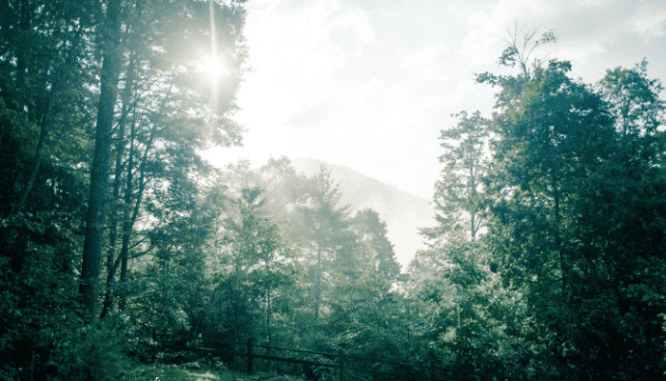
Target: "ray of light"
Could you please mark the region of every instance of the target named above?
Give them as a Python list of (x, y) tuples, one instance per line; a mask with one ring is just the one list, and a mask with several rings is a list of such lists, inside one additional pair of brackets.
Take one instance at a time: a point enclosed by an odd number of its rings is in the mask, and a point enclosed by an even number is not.
[(209, 75), (211, 75), (211, 106), (214, 113), (217, 113), (217, 84), (219, 72), (217, 64), (217, 51), (216, 32), (215, 19), (214, 6), (215, 0), (209, 0), (210, 27), (211, 33), (211, 55), (209, 64), (207, 66), (206, 71), (209, 71)]

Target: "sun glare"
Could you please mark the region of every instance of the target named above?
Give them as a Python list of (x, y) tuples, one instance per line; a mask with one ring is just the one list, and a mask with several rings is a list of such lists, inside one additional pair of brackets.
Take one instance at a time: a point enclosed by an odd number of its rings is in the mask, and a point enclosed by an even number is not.
[(217, 109), (218, 98), (217, 93), (217, 88), (221, 78), (228, 72), (220, 60), (216, 60), (208, 56), (201, 59), (195, 64), (196, 70), (206, 77), (205, 81), (210, 83), (211, 96), (210, 100), (214, 113)]
[(199, 61), (196, 65), (197, 70), (208, 75), (214, 79), (216, 79), (223, 75), (226, 71), (224, 67), (221, 62), (210, 57), (205, 57)]

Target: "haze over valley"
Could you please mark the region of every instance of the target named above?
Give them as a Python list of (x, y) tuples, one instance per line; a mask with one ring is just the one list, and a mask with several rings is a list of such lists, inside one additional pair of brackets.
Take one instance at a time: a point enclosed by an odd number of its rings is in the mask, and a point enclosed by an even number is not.
[(404, 272), (417, 250), (424, 248), (423, 239), (418, 229), (435, 226), (434, 211), (430, 200), (415, 196), (360, 173), (348, 167), (332, 164), (316, 159), (299, 158), (291, 161), (297, 172), (313, 177), (318, 171), (320, 166), (323, 165), (330, 170), (333, 180), (338, 184), (342, 196), (340, 203), (344, 205), (349, 205), (354, 212), (366, 208), (370, 208), (377, 212), (381, 220), (385, 222), (387, 226), (389, 240), (393, 243), (396, 256)]

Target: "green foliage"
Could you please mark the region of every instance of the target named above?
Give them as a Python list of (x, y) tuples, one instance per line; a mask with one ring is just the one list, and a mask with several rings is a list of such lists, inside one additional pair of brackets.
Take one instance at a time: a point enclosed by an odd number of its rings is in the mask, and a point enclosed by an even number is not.
[(357, 212), (351, 221), (352, 225), (352, 229), (359, 238), (360, 241), (367, 243), (371, 250), (376, 252), (377, 258), (368, 258), (370, 263), (376, 263), (376, 270), (385, 275), (386, 279), (390, 281), (395, 281), (400, 273), (400, 266), (397, 262), (393, 248), (393, 244), (387, 238), (387, 233), (386, 223), (380, 220), (378, 213), (370, 209), (366, 209)]
[[(551, 61), (547, 68), (536, 67), (532, 75), (502, 80), (493, 127), (498, 138), (493, 146), (495, 165), (488, 182), (490, 195), (494, 198), (491, 227), (487, 238), (505, 285), (526, 297), (527, 318), (534, 322), (520, 334), (532, 345), (528, 351), (532, 370), (557, 377), (582, 377), (586, 379), (634, 378), (641, 374), (661, 374), (658, 364), (663, 355), (663, 332), (659, 326), (656, 307), (662, 299), (663, 231), (658, 222), (664, 217), (662, 183), (649, 165), (655, 161), (652, 136), (662, 117), (663, 105), (658, 100), (659, 82), (646, 80), (645, 64), (634, 70), (617, 69), (607, 75), (600, 92), (567, 78), (571, 64)], [(641, 302), (625, 294), (628, 290), (643, 290)]]
[(659, 98), (659, 93), (664, 89), (659, 80), (647, 78), (647, 62), (645, 58), (641, 63), (636, 65), (632, 70), (619, 67), (613, 70), (608, 70), (606, 76), (599, 83), (603, 96), (608, 103), (619, 133), (625, 136), (632, 135), (638, 135), (642, 136), (654, 134), (657, 128), (664, 124), (664, 101)]
[[(286, 158), (272, 160), (255, 172), (246, 161), (215, 172), (198, 154), (212, 143), (227, 146), (240, 144), (242, 128), (231, 120), (247, 54), (243, 41), (243, 1), (214, 2), (217, 50), (230, 65), (226, 79), (216, 82), (201, 78), (190, 58), (210, 46), (209, 2), (182, 0), (166, 2), (98, 2), (66, 1), (3, 2), (0, 38), (0, 278), (0, 379), (18, 380), (41, 378), (110, 380), (124, 377), (129, 352), (144, 361), (139, 340), (159, 333), (180, 334), (182, 344), (197, 338), (218, 349), (237, 350), (248, 338), (262, 344), (369, 355), (424, 363), (435, 360), (455, 372), (482, 377), (609, 379), (656, 379), (663, 376), (666, 362), (664, 315), (666, 308), (666, 190), (664, 112), (660, 81), (648, 78), (645, 60), (633, 69), (611, 69), (595, 87), (570, 79), (571, 63), (533, 57), (538, 48), (557, 40), (551, 31), (536, 39), (536, 30), (514, 30), (498, 63), (520, 69), (516, 75), (480, 74), (476, 80), (499, 87), (493, 118), (460, 112), (457, 125), (441, 131), (441, 177), (434, 187), (438, 226), (422, 230), (430, 248), (417, 253), (406, 274), (401, 274), (385, 225), (374, 210), (352, 211), (340, 203), (340, 192), (324, 167), (313, 179), (297, 175)], [(82, 311), (78, 291), (99, 278), (80, 274), (86, 193), (96, 185), (108, 211), (88, 220), (90, 226), (105, 226), (95, 251), (106, 255), (104, 297), (87, 299), (93, 310), (103, 299), (102, 319)], [(108, 105), (111, 158), (93, 154), (90, 138), (102, 104)], [(101, 56), (118, 59), (119, 98), (103, 103), (100, 77), (109, 75)], [(112, 49), (109, 25), (98, 24), (113, 3), (119, 6), (117, 50)], [(115, 164), (113, 174), (94, 181), (88, 179), (91, 158)], [(125, 377), (189, 377), (193, 375), (154, 367)]]
[[(474, 206), (489, 206), (486, 213), (488, 232), (478, 241), (469, 242), (456, 226), (464, 226), (468, 193), (461, 196), (456, 190), (469, 183), (471, 176), (455, 177), (464, 156), (465, 141), (471, 136), (458, 133), (471, 120), (463, 113), (459, 127), (443, 132), (445, 154), (440, 159), (445, 166), (436, 190), (439, 227), (423, 230), (433, 244), (427, 252), (418, 253), (410, 268), (417, 305), (424, 307), (427, 327), (420, 336), (434, 341), (439, 353), (451, 366), (528, 378), (541, 377), (588, 379), (648, 379), (662, 376), (665, 335), (659, 311), (664, 308), (664, 206), (663, 155), (662, 134), (656, 131), (664, 122), (664, 103), (659, 97), (661, 82), (648, 79), (645, 60), (633, 69), (612, 69), (595, 88), (569, 78), (570, 62), (529, 60), (536, 47), (555, 40), (550, 33), (532, 44), (535, 30), (519, 36), (516, 28), (499, 62), (506, 66), (520, 65), (521, 72), (514, 76), (478, 75), (477, 80), (499, 87), (493, 120), (487, 125), (493, 138), (490, 146), (491, 164), (482, 178), (481, 192)], [(435, 331), (437, 338), (425, 333)]]
[(296, 208), (299, 226), (302, 231), (301, 236), (301, 249), (304, 257), (310, 269), (301, 280), (301, 284), (311, 304), (311, 309), (316, 322), (320, 317), (320, 312), (326, 312), (330, 296), (329, 278), (333, 275), (333, 270), (344, 271), (350, 269), (353, 250), (354, 239), (349, 224), (348, 217), (349, 212), (348, 207), (339, 205), (340, 193), (331, 178), (330, 172), (321, 166), (319, 173), (309, 180)]
[[(157, 326), (166, 330), (197, 329), (210, 289), (203, 274), (207, 257), (202, 255), (212, 232), (206, 227), (211, 217), (197, 207), (197, 178), (209, 170), (197, 153), (211, 142), (228, 145), (239, 143), (241, 128), (229, 119), (236, 109), (235, 98), (246, 56), (242, 40), (244, 17), (241, 1), (216, 5), (218, 51), (228, 56), (229, 72), (225, 81), (217, 82), (218, 103), (210, 103), (211, 85), (193, 76), (192, 50), (210, 47), (209, 3), (196, 1), (150, 2), (27, 1), (2, 3), (0, 34), (0, 208), (0, 277), (2, 302), (0, 335), (3, 379), (65, 378), (104, 379), (117, 378), (113, 365), (124, 357), (124, 338), (113, 320), (124, 309), (136, 332)], [(113, 53), (107, 15), (113, 4), (119, 5), (120, 44), (116, 50), (121, 80), (119, 100), (110, 102), (114, 159), (117, 163), (111, 189), (106, 187), (108, 178), (99, 180), (105, 204), (112, 197), (108, 240), (96, 242), (106, 251), (107, 290), (103, 320), (81, 314), (74, 279), (79, 276), (86, 193), (90, 190), (91, 136), (95, 131), (101, 87), (102, 56)], [(178, 44), (189, 46), (187, 74), (180, 69), (184, 57), (177, 57)], [(137, 261), (150, 253), (150, 260)]]
[(115, 380), (123, 375), (129, 365), (126, 355), (128, 341), (124, 334), (126, 327), (122, 320), (117, 317), (101, 320), (93, 324), (84, 324), (80, 322), (64, 322), (58, 326), (54, 336), (54, 349), (49, 362), (58, 369), (56, 379), (69, 380), (98, 380), (102, 381)]
[(467, 235), (473, 240), (484, 225), (485, 213), (487, 208), (484, 204), (483, 191), (483, 181), (488, 171), (488, 127), (489, 121), (482, 117), (478, 111), (471, 116), (463, 111), (458, 116), (460, 120), (457, 126), (441, 131), (441, 145), (445, 152), (438, 159), (444, 166), (441, 172), (441, 178), (436, 182), (433, 200), (435, 204), (437, 226), (433, 228), (424, 228), (421, 233), (430, 241), (431, 246), (438, 247), (446, 244), (448, 240), (455, 240), (460, 234)]
[(0, 259), (0, 319), (2, 323), (0, 330), (0, 356), (4, 359), (0, 372), (3, 379), (29, 379), (33, 374), (53, 373), (57, 370), (47, 364), (54, 352), (54, 340), (63, 324), (76, 319), (76, 288), (72, 280), (74, 267), (73, 243), (66, 222), (60, 221), (54, 216), (43, 212), (36, 216), (21, 214), (2, 219), (0, 230), (3, 248)]

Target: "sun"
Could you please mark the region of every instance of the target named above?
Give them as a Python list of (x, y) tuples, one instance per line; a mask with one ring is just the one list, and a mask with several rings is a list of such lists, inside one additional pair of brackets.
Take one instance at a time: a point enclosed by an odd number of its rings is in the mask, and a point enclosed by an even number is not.
[(212, 58), (209, 56), (203, 58), (196, 63), (196, 67), (197, 71), (204, 73), (209, 76), (214, 80), (216, 80), (223, 75), (226, 74), (226, 70), (223, 64), (217, 59)]
[(213, 111), (216, 112), (218, 105), (218, 86), (221, 77), (227, 74), (227, 70), (221, 61), (210, 56), (206, 56), (195, 63), (196, 70), (205, 76), (207, 81), (210, 83), (211, 96), (210, 101)]

